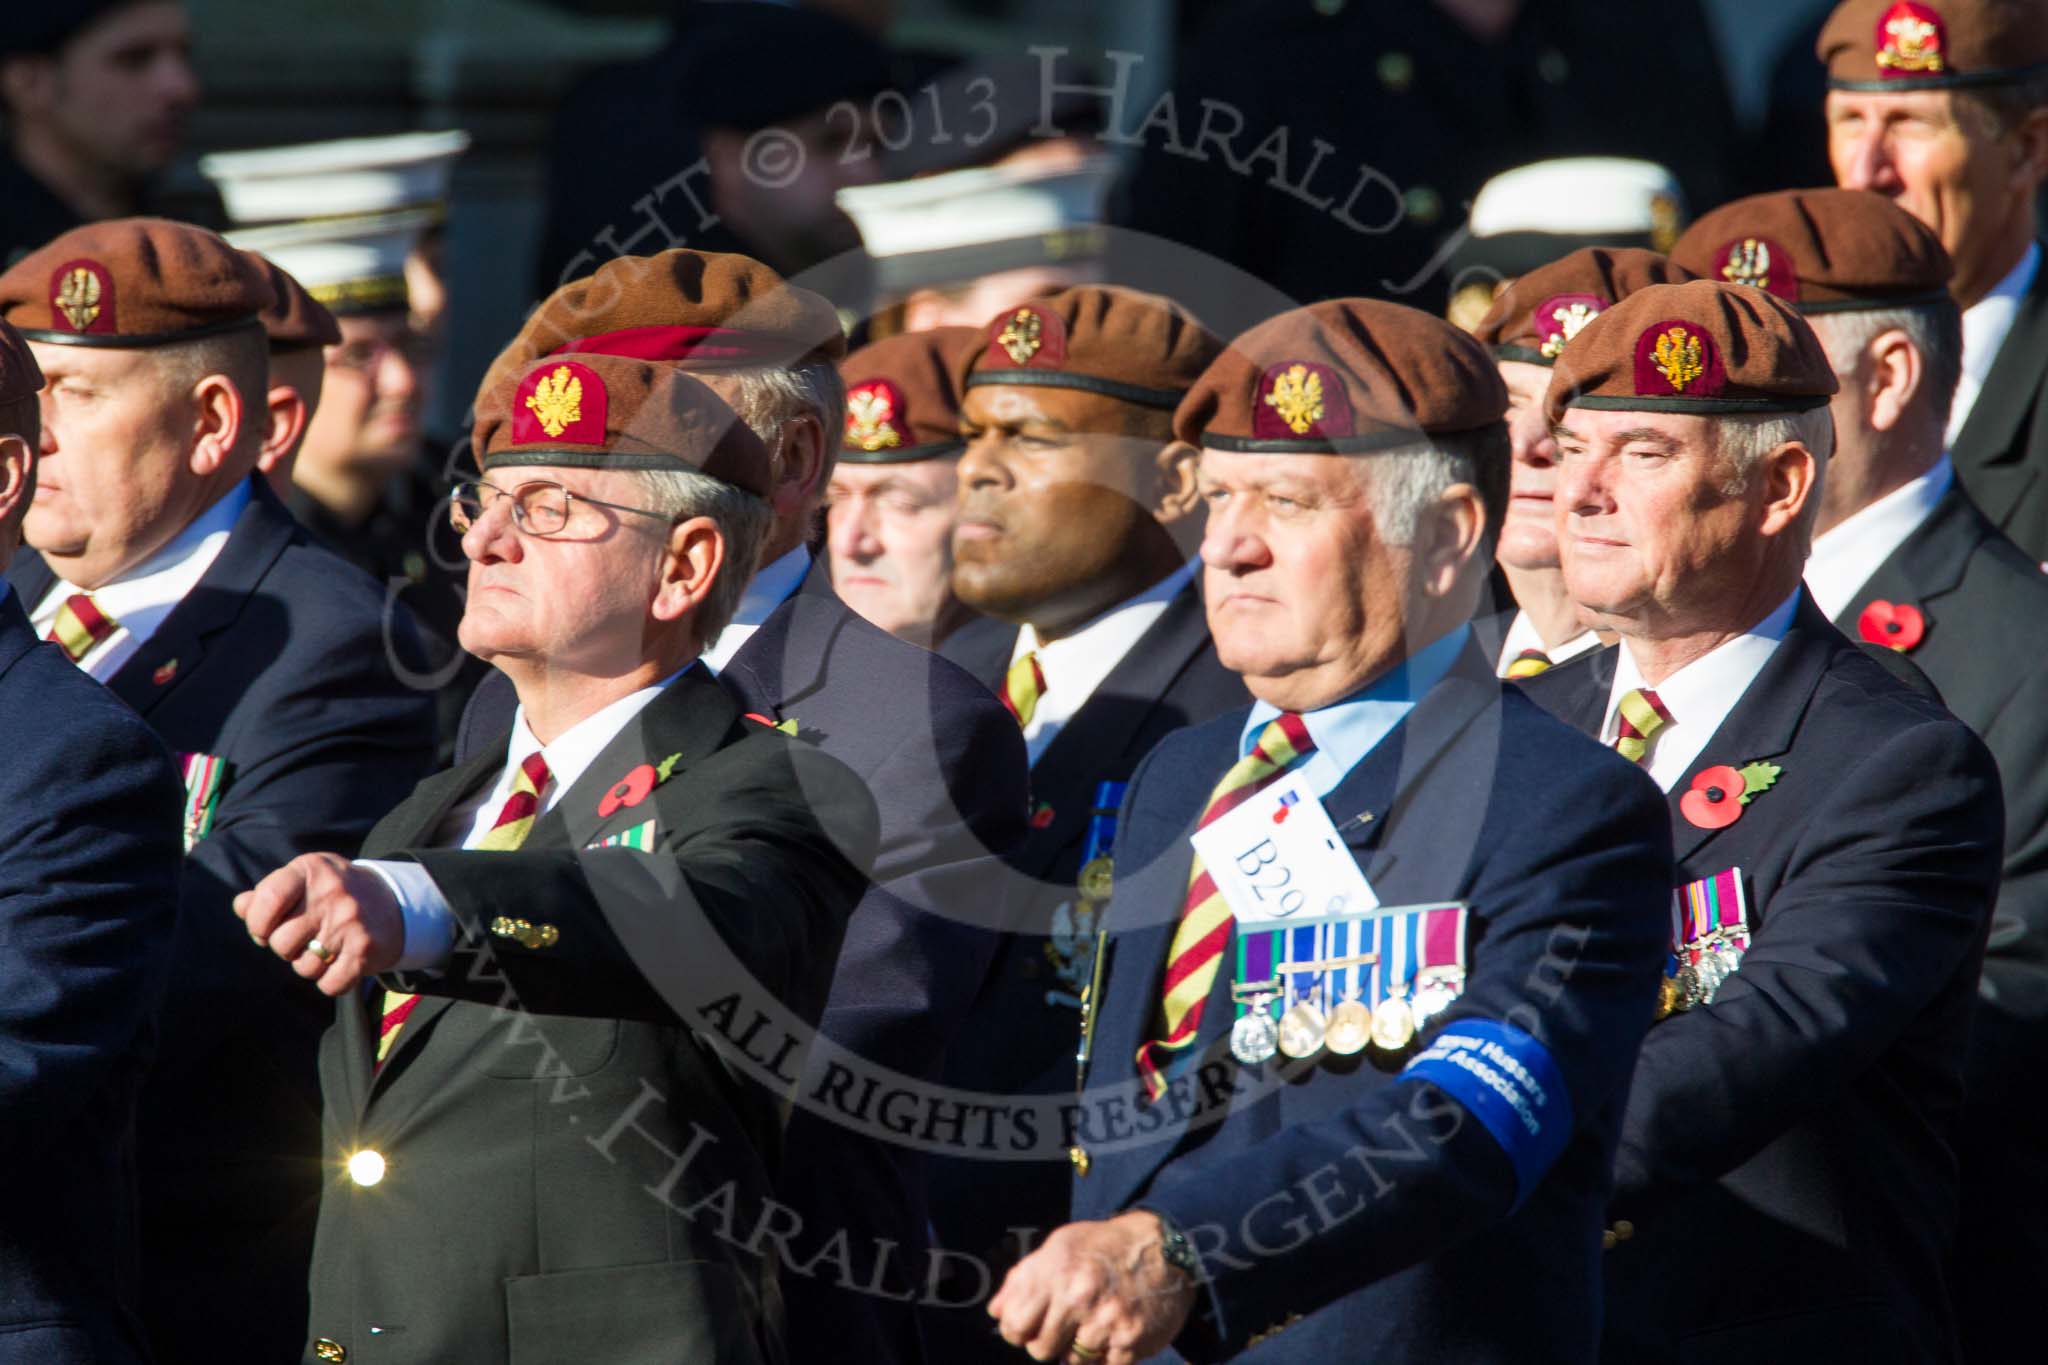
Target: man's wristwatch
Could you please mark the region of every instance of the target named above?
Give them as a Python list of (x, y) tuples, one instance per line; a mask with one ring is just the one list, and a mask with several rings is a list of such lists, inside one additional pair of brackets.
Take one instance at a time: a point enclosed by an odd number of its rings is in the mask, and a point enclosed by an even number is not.
[(1167, 1265), (1181, 1270), (1193, 1282), (1199, 1284), (1203, 1277), (1199, 1258), (1184, 1233), (1171, 1221), (1155, 1211), (1153, 1215), (1159, 1219), (1161, 1230), (1160, 1254)]

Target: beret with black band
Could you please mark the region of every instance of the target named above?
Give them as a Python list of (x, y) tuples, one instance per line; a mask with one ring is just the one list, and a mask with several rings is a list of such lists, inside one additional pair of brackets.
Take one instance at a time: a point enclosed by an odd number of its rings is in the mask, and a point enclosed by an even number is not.
[(1071, 288), (1006, 310), (984, 326), (985, 345), (970, 351), (961, 391), (989, 385), (1062, 388), (1094, 393), (1139, 406), (1172, 411), (1221, 349), (1219, 340), (1181, 306), (1161, 296), (1108, 286), (1092, 285)]
[(109, 348), (144, 348), (174, 344), (261, 325), (259, 316), (277, 302), (265, 272), (244, 253), (204, 228), (162, 219), (132, 218), (90, 224), (73, 229), (25, 256), (0, 275), (0, 315), (34, 342)]
[(1827, 71), (1827, 89), (1855, 93), (1881, 93), (2007, 86), (2048, 74), (2048, 3), (2043, 0), (1943, 0), (1938, 4), (1907, 0), (1844, 0), (1830, 15), (1818, 38), (1815, 52)]
[(1946, 300), (1953, 264), (1935, 232), (1889, 198), (1870, 191), (1829, 188), (1773, 192), (1739, 199), (1700, 218), (1673, 247), (1673, 257), (1699, 276), (1763, 289), (1808, 315), (1919, 306)]
[(839, 368), (847, 390), (847, 409), (839, 461), (857, 464), (899, 464), (958, 455), (965, 446), (958, 434), (957, 374), (965, 351), (980, 344), (981, 330), (968, 327), (947, 327), (902, 334), (869, 344), (851, 353)]

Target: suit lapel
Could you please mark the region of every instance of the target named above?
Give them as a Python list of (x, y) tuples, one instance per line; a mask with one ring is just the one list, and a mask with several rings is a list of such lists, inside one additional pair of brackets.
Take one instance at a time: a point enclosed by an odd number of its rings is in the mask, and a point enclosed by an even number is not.
[(1876, 600), (1916, 606), (1923, 618), (1925, 636), (1933, 635), (1939, 609), (1933, 605), (1959, 585), (1977, 545), (1995, 531), (1957, 481), (1931, 511), (1925, 520), (1894, 550), (1852, 598), (1833, 624), (1852, 638), (1859, 638), (1859, 619), (1863, 610)]
[(747, 695), (767, 699), (769, 711), (778, 722), (826, 684), (825, 662), (841, 630), (853, 615), (832, 589), (822, 560), (816, 560), (798, 589), (772, 612), (728, 663), (726, 670)]
[[(1774, 759), (1790, 751), (1814, 691), (1826, 669), (1834, 641), (1840, 639), (1809, 596), (1802, 590), (1793, 621), (1782, 641), (1686, 772), (1667, 794), (1674, 838), (1674, 863), (1682, 865), (1722, 831), (1699, 827), (1684, 815), (1681, 802), (1700, 773), (1713, 766), (1741, 767), (1749, 763)], [(1740, 820), (1722, 829), (1738, 828)]]
[(1017, 626), (989, 617), (976, 617), (963, 625), (943, 642), (938, 652), (944, 657), (964, 668), (999, 696), (1014, 653), (1019, 630)]
[(25, 616), (31, 615), (57, 581), (57, 576), (38, 553), (24, 545), (19, 550), (6, 575), (7, 579), (14, 587)]
[(1958, 464), (1971, 469), (1970, 483), (1988, 508), (2011, 509), (2038, 474), (2017, 445), (2020, 429), (2042, 386), (2041, 356), (2048, 351), (2048, 255), (2044, 255), (1967, 419), (1954, 444), (1953, 454)]
[[(1140, 637), (1041, 754), (1030, 775), (1034, 800), (1049, 800), (1054, 808), (1049, 827), (1035, 832), (1019, 856), (1025, 871), (1042, 876), (1070, 843), (1082, 836), (1091, 815), (1092, 784), (1113, 760), (1127, 757), (1149, 717), (1181, 674), (1211, 643), (1199, 589), (1192, 583), (1171, 599), (1159, 619)], [(1118, 702), (1138, 702), (1143, 711)]]
[(108, 682), (109, 689), (145, 717), (198, 669), (208, 639), (234, 623), (261, 580), (299, 530), (263, 479), (252, 476), (252, 496), (215, 560), (190, 592)]

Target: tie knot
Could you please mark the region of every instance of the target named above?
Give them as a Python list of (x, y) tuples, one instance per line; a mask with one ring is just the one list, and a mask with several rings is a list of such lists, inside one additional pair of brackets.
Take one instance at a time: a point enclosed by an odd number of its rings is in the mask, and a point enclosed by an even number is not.
[(1553, 662), (1543, 650), (1525, 647), (1508, 666), (1504, 675), (1511, 680), (1535, 676), (1550, 669)]
[(98, 644), (114, 633), (119, 625), (115, 620), (101, 611), (89, 594), (80, 592), (69, 595), (59, 609), (47, 638), (59, 644), (71, 662), (78, 663)]
[(1028, 726), (1032, 720), (1036, 707), (1046, 691), (1046, 682), (1042, 667), (1036, 656), (1036, 651), (1031, 651), (1012, 662), (1004, 680), (1001, 699), (1021, 726)]
[(1253, 755), (1276, 768), (1285, 768), (1314, 752), (1316, 745), (1299, 713), (1286, 712), (1278, 716), (1263, 728), (1254, 747)]
[(1653, 737), (1674, 718), (1653, 689), (1631, 689), (1623, 695), (1617, 709), (1617, 732), (1615, 747), (1622, 755), (1637, 763), (1645, 761)]
[(522, 760), (519, 779), (515, 780), (515, 790), (524, 790), (537, 797), (544, 788), (552, 775), (541, 751), (536, 751)]

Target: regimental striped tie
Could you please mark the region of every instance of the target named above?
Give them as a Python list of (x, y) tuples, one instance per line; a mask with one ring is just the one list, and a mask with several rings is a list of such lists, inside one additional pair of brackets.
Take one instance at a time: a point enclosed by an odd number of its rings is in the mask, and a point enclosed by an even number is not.
[[(1166, 1054), (1186, 1048), (1196, 1039), (1206, 1001), (1233, 933), (1235, 918), (1198, 855), (1193, 862), (1183, 912), (1169, 949), (1163, 986), (1162, 1036), (1141, 1046), (1135, 1060), (1148, 1094), (1155, 1100), (1165, 1091)], [(1315, 745), (1300, 715), (1285, 712), (1263, 728), (1253, 749), (1238, 760), (1213, 790), (1199, 823), (1205, 827), (1237, 807), (1315, 752)]]
[(1520, 651), (1504, 672), (1506, 677), (1511, 680), (1535, 676), (1553, 667), (1553, 662), (1542, 649), (1526, 648)]
[(87, 593), (73, 593), (61, 605), (46, 639), (59, 645), (73, 664), (78, 663), (98, 644), (118, 629), (118, 622), (102, 612)]
[(1046, 691), (1046, 681), (1035, 651), (1026, 654), (1012, 663), (1005, 678), (1000, 699), (1017, 720), (1020, 726), (1028, 726), (1035, 712), (1036, 707)]
[[(479, 851), (510, 851), (519, 848), (532, 827), (540, 808), (540, 798), (551, 776), (543, 755), (537, 751), (523, 760), (510, 792), (492, 827), (473, 847)], [(417, 1004), (417, 995), (386, 990), (383, 999), (375, 1062), (380, 1066), (391, 1050), (405, 1022)]]
[(1654, 691), (1647, 689), (1632, 689), (1623, 695), (1618, 707), (1617, 732), (1614, 748), (1623, 756), (1640, 765), (1645, 761), (1655, 736), (1664, 726), (1673, 722), (1673, 717)]

